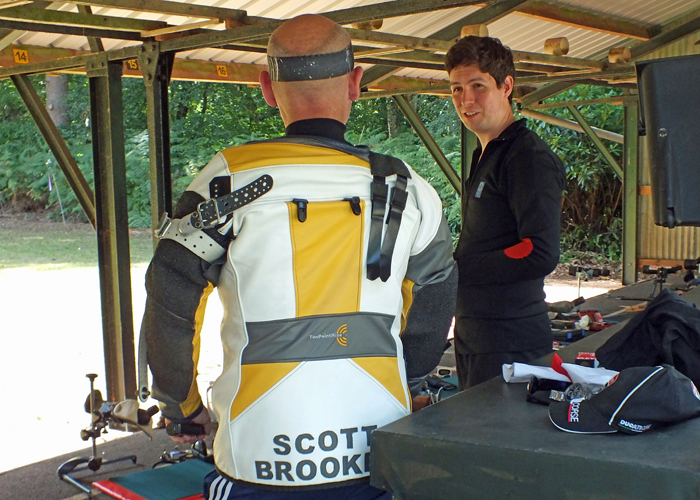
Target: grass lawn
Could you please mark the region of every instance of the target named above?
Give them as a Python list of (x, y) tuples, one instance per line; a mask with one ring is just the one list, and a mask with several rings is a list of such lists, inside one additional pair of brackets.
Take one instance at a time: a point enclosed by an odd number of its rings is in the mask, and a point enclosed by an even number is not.
[[(97, 240), (95, 232), (89, 224), (53, 222), (46, 219), (31, 216), (17, 215), (5, 216), (4, 214), (0, 216), (0, 269), (23, 267), (31, 267), (38, 270), (53, 270), (80, 267), (94, 267), (98, 265), (97, 250)], [(150, 229), (130, 230), (130, 255), (132, 264), (147, 264), (152, 257), (153, 243)]]

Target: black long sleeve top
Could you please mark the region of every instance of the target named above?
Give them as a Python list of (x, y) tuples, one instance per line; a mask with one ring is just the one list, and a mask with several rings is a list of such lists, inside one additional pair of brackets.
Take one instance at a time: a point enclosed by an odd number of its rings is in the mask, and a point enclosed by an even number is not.
[(565, 187), (565, 170), (562, 162), (537, 134), (527, 129), (523, 119), (513, 123), (497, 138), (489, 142), (483, 154), (480, 146), (474, 153), (471, 176), (464, 181), (462, 205), (462, 230), (455, 254), (459, 267), (459, 279), (457, 315), (474, 318), (520, 318), (533, 316), (546, 311), (543, 288), (544, 278), (556, 267), (559, 257), (560, 220), (562, 193)]

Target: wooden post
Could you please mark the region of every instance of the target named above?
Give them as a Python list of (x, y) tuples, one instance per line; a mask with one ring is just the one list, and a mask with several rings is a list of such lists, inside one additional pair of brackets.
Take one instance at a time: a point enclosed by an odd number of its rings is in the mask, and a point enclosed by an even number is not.
[(608, 59), (610, 63), (627, 63), (631, 61), (631, 52), (629, 48), (625, 47), (617, 48), (610, 49), (608, 55)]
[(474, 36), (485, 37), (489, 36), (488, 28), (486, 24), (475, 24), (473, 25), (468, 25), (462, 26), (461, 31), (460, 37), (470, 36)]
[(245, 26), (245, 23), (239, 20), (233, 19), (224, 19), (225, 28), (228, 30), (238, 28)]
[(544, 47), (544, 52), (547, 54), (560, 56), (567, 55), (569, 50), (569, 46), (568, 39), (564, 37), (557, 38), (553, 38), (545, 40)]
[(380, 30), (383, 25), (383, 19), (376, 19), (369, 21), (365, 21), (356, 23), (352, 23), (351, 26), (356, 29), (365, 30)]

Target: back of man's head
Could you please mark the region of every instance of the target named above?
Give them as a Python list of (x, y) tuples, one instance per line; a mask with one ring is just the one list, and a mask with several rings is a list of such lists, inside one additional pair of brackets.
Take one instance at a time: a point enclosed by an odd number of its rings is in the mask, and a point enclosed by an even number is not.
[[(490, 37), (466, 36), (457, 41), (448, 51), (445, 58), (445, 65), (448, 75), (455, 67), (462, 66), (476, 65), (481, 72), (491, 74), (500, 89), (508, 75), (515, 78), (515, 68), (511, 50), (502, 44), (498, 39)], [(512, 92), (509, 98), (512, 102)]]
[[(284, 22), (270, 37), (267, 50), (270, 80), (275, 99), (284, 118), (291, 115), (293, 119), (337, 114), (337, 108), (349, 108), (351, 100), (348, 95), (349, 79), (353, 73), (354, 64), (350, 37), (339, 25), (322, 16), (314, 15), (303, 15)], [(326, 117), (341, 119), (330, 115)]]
[(274, 57), (303, 56), (336, 52), (346, 48), (351, 44), (351, 39), (343, 29), (337, 24), (322, 16), (314, 15), (303, 15), (284, 22), (280, 27), (275, 30), (269, 40), (267, 54)]

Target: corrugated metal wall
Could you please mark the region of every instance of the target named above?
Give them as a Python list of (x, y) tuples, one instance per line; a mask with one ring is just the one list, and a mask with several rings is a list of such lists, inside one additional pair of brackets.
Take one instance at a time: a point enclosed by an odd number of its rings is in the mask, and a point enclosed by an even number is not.
[[(652, 205), (652, 197), (648, 195), (639, 195), (638, 200), (638, 260), (680, 260), (700, 257), (700, 228), (690, 227), (679, 227), (670, 229), (654, 225)], [(700, 45), (696, 45), (700, 40), (700, 31), (657, 51), (642, 59), (655, 59), (700, 53)], [(640, 137), (639, 146), (638, 181), (640, 186), (650, 186), (650, 172), (646, 137)], [(700, 99), (700, 95), (693, 95), (689, 93), (688, 99)], [(684, 21), (690, 21), (699, 15), (685, 17)]]

